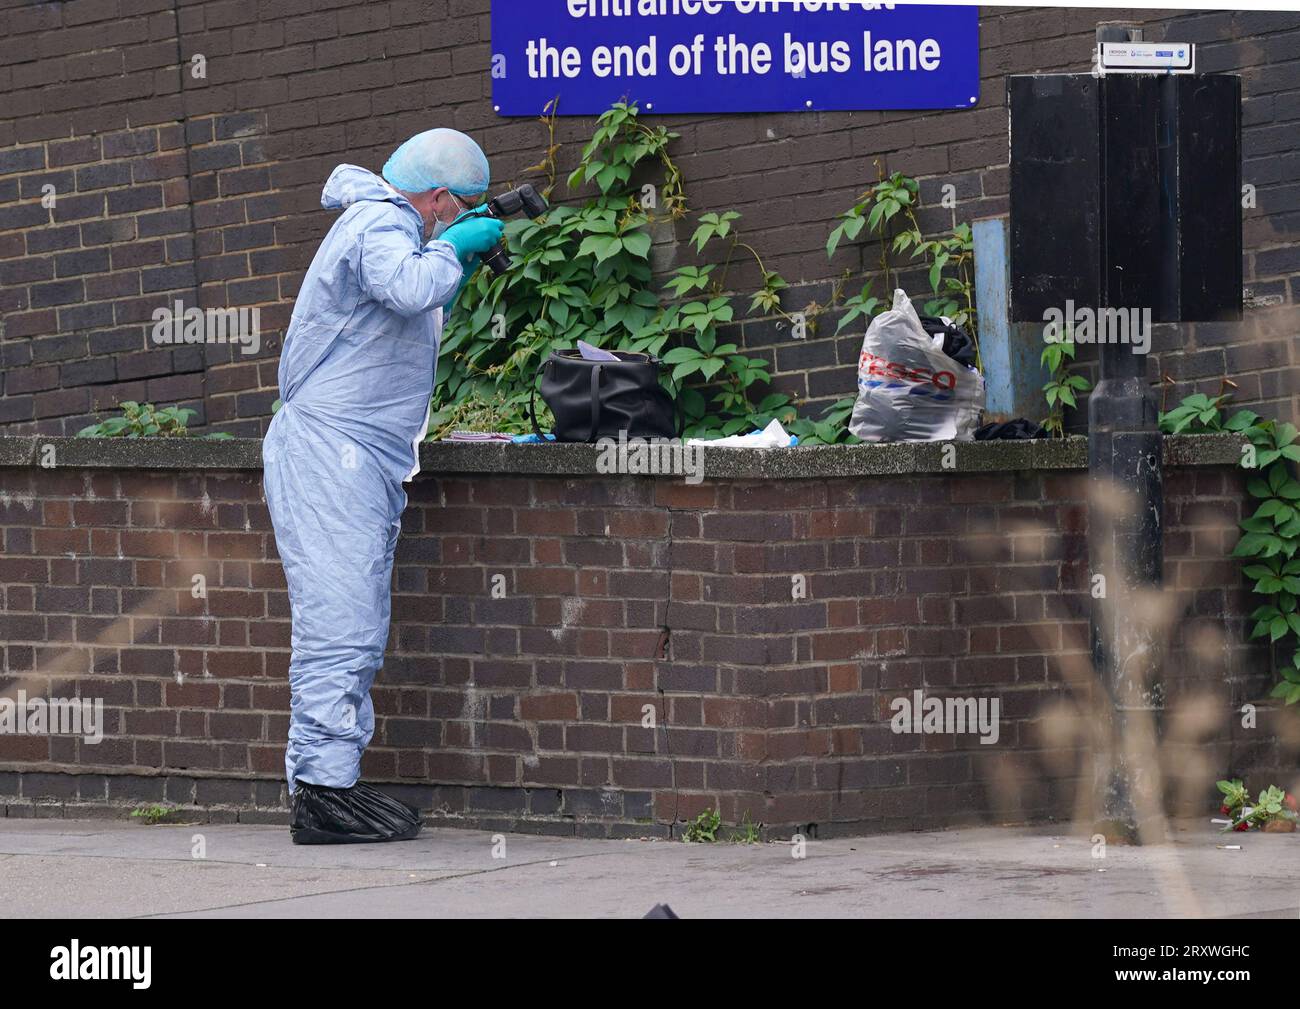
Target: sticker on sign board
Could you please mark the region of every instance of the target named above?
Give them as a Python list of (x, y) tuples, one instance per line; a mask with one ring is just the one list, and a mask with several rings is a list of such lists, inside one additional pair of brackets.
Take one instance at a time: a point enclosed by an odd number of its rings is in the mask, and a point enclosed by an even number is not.
[(1195, 46), (1190, 43), (1150, 43), (1138, 41), (1119, 43), (1103, 43), (1101, 52), (1100, 69), (1102, 73), (1150, 73), (1195, 74)]
[(637, 102), (644, 114), (972, 108), (979, 102), (979, 9), (969, 6), (778, 0), (493, 0), (491, 5), (493, 105), (502, 116), (537, 116), (556, 98), (558, 115), (598, 115), (619, 101)]

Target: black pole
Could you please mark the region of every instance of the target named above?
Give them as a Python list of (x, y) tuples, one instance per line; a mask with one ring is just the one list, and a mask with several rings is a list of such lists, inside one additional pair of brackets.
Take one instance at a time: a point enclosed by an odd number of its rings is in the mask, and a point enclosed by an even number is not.
[(1163, 692), (1155, 677), (1159, 643), (1155, 622), (1143, 616), (1145, 595), (1159, 589), (1162, 579), (1162, 442), (1156, 425), (1157, 411), (1145, 377), (1145, 359), (1123, 345), (1100, 345), (1100, 380), (1089, 401), (1089, 544), (1092, 581), (1091, 643), (1094, 663), (1108, 703), (1101, 705), (1103, 724), (1098, 726), (1101, 745), (1095, 749), (1095, 799), (1098, 831), (1110, 838), (1136, 841), (1138, 820), (1133, 795), (1135, 773), (1126, 752), (1133, 733), (1156, 727), (1163, 707)]

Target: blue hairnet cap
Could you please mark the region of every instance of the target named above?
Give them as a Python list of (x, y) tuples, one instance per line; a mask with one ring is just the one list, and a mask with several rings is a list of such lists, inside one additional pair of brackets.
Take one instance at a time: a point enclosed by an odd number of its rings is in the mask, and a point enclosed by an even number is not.
[(437, 128), (415, 135), (402, 144), (389, 158), (382, 171), (383, 178), (399, 190), (416, 193), (444, 187), (459, 195), (476, 196), (488, 190), (490, 178), (487, 158), (477, 143), (467, 135), (453, 129)]

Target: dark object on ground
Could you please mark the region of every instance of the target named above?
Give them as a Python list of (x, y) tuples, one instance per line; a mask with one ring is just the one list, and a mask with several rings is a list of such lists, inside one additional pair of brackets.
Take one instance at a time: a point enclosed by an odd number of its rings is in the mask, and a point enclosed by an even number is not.
[(643, 916), (643, 920), (648, 919), (679, 919), (679, 916), (674, 913), (668, 904), (656, 904), (648, 913)]
[(297, 781), (292, 801), (291, 836), (294, 844), (325, 844), (370, 843), (413, 839), (420, 831), (422, 822), (419, 811), (363, 782), (346, 789), (335, 789)]
[(1049, 436), (1045, 428), (1035, 422), (1021, 417), (1007, 422), (986, 424), (976, 430), (973, 437), (978, 441), (989, 440), (1025, 440), (1045, 438)]
[(921, 326), (931, 336), (943, 333), (942, 353), (964, 366), (974, 368), (976, 361), (975, 344), (971, 337), (963, 330), (954, 324), (946, 323), (941, 318), (920, 316)]

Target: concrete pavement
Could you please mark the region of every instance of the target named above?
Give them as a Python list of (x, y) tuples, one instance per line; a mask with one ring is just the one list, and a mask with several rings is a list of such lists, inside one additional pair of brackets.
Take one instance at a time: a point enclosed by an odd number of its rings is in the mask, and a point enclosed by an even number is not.
[(794, 858), (789, 843), (700, 845), (669, 841), (582, 840), (429, 828), (416, 841), (378, 846), (292, 847), (285, 827), (252, 825), (144, 825), (131, 822), (0, 819), (0, 917), (639, 917), (657, 902), (668, 902), (681, 917), (716, 917), (1300, 917), (1300, 835), (1222, 835), (1207, 823), (1181, 825), (1170, 844), (1146, 848), (1111, 846), (1097, 859), (1087, 838), (1040, 828), (988, 828), (807, 842), (806, 857)]

